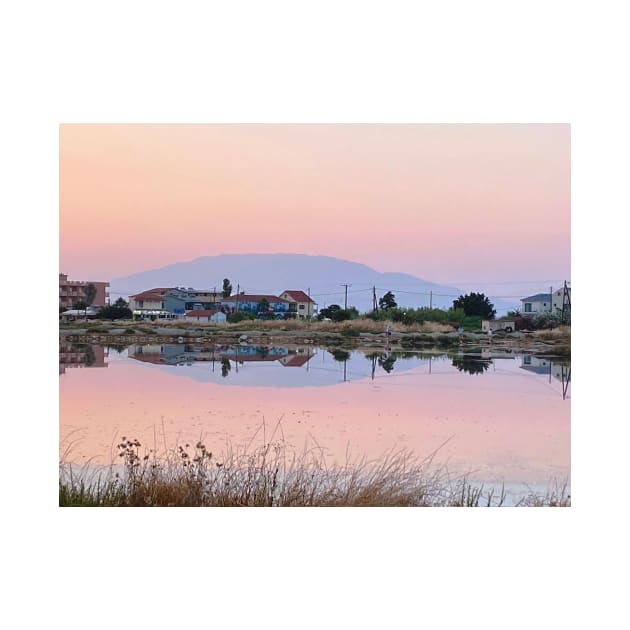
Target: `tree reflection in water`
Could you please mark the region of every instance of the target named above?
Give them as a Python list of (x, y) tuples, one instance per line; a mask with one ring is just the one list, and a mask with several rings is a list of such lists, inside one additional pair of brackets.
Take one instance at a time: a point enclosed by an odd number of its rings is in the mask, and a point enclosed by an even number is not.
[(231, 366), (230, 361), (227, 357), (223, 357), (221, 360), (221, 374), (223, 378), (227, 377), (231, 369)]
[(482, 374), (487, 371), (492, 362), (492, 359), (487, 359), (464, 357), (459, 357), (457, 358), (453, 358), (452, 365), (457, 368), (459, 372), (466, 372), (470, 374)]

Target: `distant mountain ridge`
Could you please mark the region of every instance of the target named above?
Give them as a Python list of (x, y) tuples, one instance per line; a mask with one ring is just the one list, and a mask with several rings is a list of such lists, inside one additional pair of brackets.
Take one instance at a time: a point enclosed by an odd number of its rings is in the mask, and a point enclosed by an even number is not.
[(381, 273), (364, 264), (328, 256), (283, 253), (273, 254), (227, 254), (200, 257), (187, 262), (179, 262), (156, 269), (145, 271), (114, 279), (110, 282), (110, 293), (112, 300), (155, 287), (192, 287), (196, 289), (221, 289), (224, 278), (229, 278), (235, 292), (239, 289), (248, 293), (266, 293), (277, 294), (288, 289), (308, 290), (320, 308), (335, 303), (343, 306), (345, 290), (342, 284), (348, 284), (348, 306), (354, 306), (361, 312), (372, 309), (372, 286), (376, 287), (377, 299), (390, 290), (395, 294), (397, 303), (404, 307), (429, 306), (430, 301), (434, 307), (450, 307), (454, 299), (464, 292), (457, 288), (438, 284), (404, 273), (387, 272)]

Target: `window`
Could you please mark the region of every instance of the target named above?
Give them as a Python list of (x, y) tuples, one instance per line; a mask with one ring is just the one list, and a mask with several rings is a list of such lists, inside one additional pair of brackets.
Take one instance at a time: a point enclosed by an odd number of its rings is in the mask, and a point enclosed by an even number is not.
[(530, 303), (525, 303), (524, 306), (524, 312), (531, 312), (532, 310), (532, 304)]
[(305, 305), (304, 304), (300, 304), (299, 307), (300, 310), (304, 310), (305, 309)]

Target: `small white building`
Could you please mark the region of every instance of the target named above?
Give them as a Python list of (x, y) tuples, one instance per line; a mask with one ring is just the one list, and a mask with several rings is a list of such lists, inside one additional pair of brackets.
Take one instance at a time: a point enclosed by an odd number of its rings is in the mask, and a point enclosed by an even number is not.
[(210, 310), (198, 310), (186, 311), (185, 320), (190, 321), (220, 323), (225, 323), (227, 319), (226, 314), (219, 310), (214, 309)]

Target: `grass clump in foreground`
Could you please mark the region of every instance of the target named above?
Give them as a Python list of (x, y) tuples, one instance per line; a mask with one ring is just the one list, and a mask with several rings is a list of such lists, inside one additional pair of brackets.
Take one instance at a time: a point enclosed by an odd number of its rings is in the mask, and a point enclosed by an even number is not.
[[(290, 452), (283, 442), (273, 442), (251, 451), (244, 449), (236, 451), (229, 447), (224, 455), (218, 458), (199, 441), (193, 448), (188, 444), (172, 449), (163, 457), (158, 457), (153, 450), (142, 453), (140, 441), (123, 438), (117, 446), (123, 465), (120, 473), (112, 466), (103, 474), (76, 474), (71, 464), (60, 463), (59, 506), (205, 506), (209, 507), (250, 506), (310, 506), (314, 507), (359, 506), (475, 507), (504, 505), (505, 497), (472, 485), (465, 478), (451, 479), (444, 468), (433, 466), (432, 457), (421, 459), (404, 450), (390, 452), (377, 461), (358, 460), (340, 465), (328, 466), (320, 448), (305, 450), (298, 456)], [(532, 494), (518, 504), (530, 506), (570, 506), (570, 498), (565, 488), (543, 497)]]

